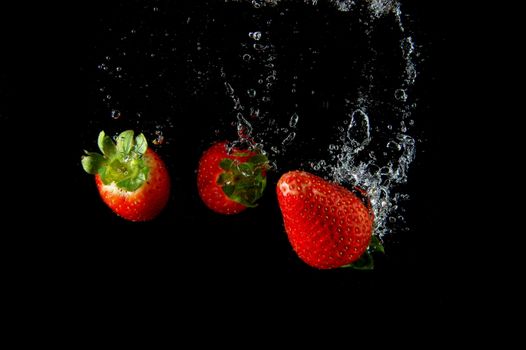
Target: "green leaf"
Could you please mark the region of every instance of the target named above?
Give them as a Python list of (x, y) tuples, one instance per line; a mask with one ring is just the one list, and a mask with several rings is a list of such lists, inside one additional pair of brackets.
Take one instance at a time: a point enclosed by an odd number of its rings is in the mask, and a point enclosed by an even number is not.
[(250, 176), (253, 172), (254, 166), (252, 163), (240, 163), (238, 166), (239, 171), (244, 175), (246, 176)]
[(99, 169), (103, 167), (106, 163), (106, 159), (101, 155), (97, 153), (87, 152), (86, 151), (87, 155), (83, 156), (82, 155), (81, 161), (83, 169), (88, 173), (92, 175), (94, 175), (98, 173)]
[(229, 196), (227, 197), (231, 198), (233, 194), (235, 189), (235, 185), (233, 185), (227, 184), (223, 186), (222, 189), (226, 196)]
[(126, 130), (119, 135), (117, 141), (117, 151), (122, 154), (125, 155), (129, 154), (132, 148), (134, 140), (133, 136), (134, 134), (133, 130)]
[(146, 151), (148, 146), (147, 141), (143, 133), (142, 133), (135, 137), (135, 152), (141, 155), (143, 155)]
[(251, 154), (248, 152), (236, 152), (232, 154), (234, 157), (247, 157)]
[(377, 236), (373, 235), (371, 238), (371, 241), (369, 247), (370, 252), (375, 253), (381, 253), (385, 254), (385, 251), (383, 246), (381, 242)]
[(344, 268), (349, 268), (359, 270), (373, 270), (374, 268), (374, 262), (372, 257), (370, 253), (369, 252), (365, 252), (359, 259), (352, 263), (341, 267)]
[(104, 130), (99, 133), (98, 140), (98, 146), (102, 153), (104, 155), (108, 158), (112, 158), (115, 154), (116, 152), (116, 148), (115, 144), (111, 138), (105, 134)]
[(227, 171), (232, 169), (233, 162), (232, 160), (228, 158), (224, 158), (220, 163), (219, 165), (222, 169)]
[(116, 183), (117, 186), (122, 189), (133, 192), (142, 186), (146, 180), (146, 177), (143, 172), (139, 172), (136, 177), (130, 177), (120, 181)]
[(262, 165), (268, 163), (268, 159), (265, 155), (261, 154), (256, 154), (258, 155), (255, 155), (249, 159), (249, 162), (255, 165), (255, 166)]
[(227, 172), (220, 174), (217, 180), (217, 184), (221, 186), (225, 184), (229, 183), (233, 181), (233, 175), (230, 173), (225, 173)]

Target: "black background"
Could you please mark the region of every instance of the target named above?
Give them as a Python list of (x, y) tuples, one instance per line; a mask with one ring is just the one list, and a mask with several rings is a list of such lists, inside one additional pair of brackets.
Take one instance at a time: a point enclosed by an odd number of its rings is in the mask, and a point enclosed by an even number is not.
[[(337, 303), (341, 298), (403, 307), (425, 305), (437, 311), (446, 306), (455, 291), (450, 279), (451, 263), (443, 260), (444, 255), (455, 255), (446, 233), (449, 223), (442, 218), (443, 193), (447, 192), (443, 163), (444, 135), (455, 116), (447, 112), (452, 101), (447, 88), (453, 60), (446, 46), (448, 42), (447, 13), (441, 6), (417, 1), (403, 1), (404, 11), (410, 15), (415, 40), (420, 46), (419, 79), (414, 92), (420, 101), (414, 115), (423, 142), (417, 145), (417, 157), (410, 171), (407, 189), (412, 198), (406, 205), (409, 232), (393, 232), (385, 241), (387, 255), (377, 260), (377, 268), (371, 272), (345, 270), (317, 271), (303, 264), (291, 250), (282, 226), (274, 190), (279, 174), (269, 174), (269, 188), (258, 208), (234, 217), (219, 216), (206, 209), (199, 200), (195, 187), (195, 170), (200, 154), (216, 136), (214, 132), (218, 127), (217, 110), (223, 108), (222, 118), (229, 120), (229, 106), (221, 80), (197, 86), (192, 72), (183, 69), (184, 56), (169, 83), (179, 98), (175, 103), (164, 95), (166, 88), (152, 89), (148, 105), (140, 105), (144, 100), (123, 94), (120, 98), (124, 118), (118, 121), (111, 120), (97, 90), (101, 85), (97, 66), (114, 45), (105, 28), (109, 25), (115, 28), (125, 27), (125, 19), (140, 20), (139, 3), (74, 5), (42, 9), (9, 8), (2, 14), (16, 20), (5, 21), (2, 30), (5, 47), (1, 91), (2, 132), (10, 131), (4, 140), (17, 146), (8, 157), (21, 162), (17, 179), (26, 186), (21, 196), (19, 189), (10, 188), (7, 192), (11, 208), (6, 217), (16, 223), (4, 245), (15, 279), (32, 287), (22, 289), (59, 290), (64, 297), (89, 295), (88, 304), (100, 299), (118, 302), (130, 298), (157, 300), (177, 294), (189, 297), (200, 294), (207, 305), (240, 302), (243, 297), (255, 301), (259, 291), (291, 301), (325, 291), (333, 295), (332, 302)], [(126, 115), (126, 111), (135, 108), (145, 111), (141, 126), (152, 135), (155, 125), (170, 116), (173, 126), (163, 128), (170, 143), (157, 150), (168, 164), (173, 186), (170, 202), (159, 218), (149, 223), (129, 223), (117, 217), (101, 203), (91, 178), (79, 167), (82, 149), (94, 150), (96, 137), (101, 128), (115, 132), (138, 124)], [(245, 35), (245, 7), (236, 7), (238, 12), (229, 12), (220, 4), (187, 1), (170, 6), (159, 2), (163, 14), (173, 12), (174, 27), (190, 13), (205, 24), (207, 11), (217, 18), (240, 18), (238, 29)], [(298, 167), (298, 159), (309, 151), (309, 143), (300, 143), (301, 147), (291, 149), (290, 160), (280, 159), (281, 171)], [(195, 26), (188, 33), (181, 34), (177, 48), (184, 51), (193, 35), (199, 36), (199, 27)], [(319, 132), (321, 141), (332, 136), (330, 127), (319, 131), (319, 124), (314, 123), (303, 132)], [(328, 68), (309, 83), (328, 88), (327, 74), (334, 73)], [(305, 102), (304, 111), (324, 113), (316, 104), (300, 94), (299, 100)], [(153, 33), (167, 23), (145, 19)], [(287, 101), (277, 101), (275, 108), (287, 105)], [(4, 171), (2, 176), (11, 179), (13, 175)], [(313, 153), (319, 146), (311, 143)]]

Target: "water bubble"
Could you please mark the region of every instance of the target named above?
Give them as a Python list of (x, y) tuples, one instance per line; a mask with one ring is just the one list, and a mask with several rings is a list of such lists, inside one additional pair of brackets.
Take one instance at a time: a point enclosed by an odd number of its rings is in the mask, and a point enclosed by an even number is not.
[(295, 128), (297, 124), (299, 119), (299, 115), (295, 112), (291, 117), (289, 121), (289, 125), (291, 128)]
[(412, 120), (409, 120), (408, 124), (409, 122), (409, 125), (413, 126), (414, 124), (414, 120), (410, 119)]
[(296, 137), (296, 133), (295, 132), (291, 132), (282, 142), (283, 145), (285, 146), (291, 144), (295, 137)]
[(368, 115), (361, 109), (358, 109), (353, 112), (351, 116), (351, 120), (347, 132), (347, 138), (350, 142), (350, 146), (355, 149), (354, 153), (358, 152), (364, 148), (368, 144), (370, 140), (370, 127)]
[(153, 7), (152, 11), (153, 9), (153, 12), (158, 12), (159, 10), (159, 8), (157, 7)]
[(238, 113), (237, 116), (238, 121), (237, 126), (238, 135), (242, 141), (248, 138), (251, 134), (253, 129), (251, 123), (246, 120), (241, 113)]
[(255, 32), (249, 32), (249, 37), (256, 41), (260, 40), (261, 36), (261, 32), (257, 31)]
[(224, 84), (228, 95), (232, 95), (234, 94), (234, 90), (232, 86), (227, 82), (224, 83)]
[(106, 94), (106, 99), (109, 100), (113, 97), (109, 94), (107, 96)]
[(387, 144), (387, 148), (391, 150), (398, 151), (402, 150), (401, 149), (401, 146), (397, 143), (393, 141), (389, 141)]
[(121, 112), (119, 110), (115, 110), (115, 109), (111, 111), (111, 118), (115, 120), (120, 119), (121, 115)]
[(369, 8), (373, 15), (377, 18), (378, 18), (385, 15), (394, 10), (395, 6), (392, 0), (370, 0), (369, 3)]
[(414, 50), (414, 43), (411, 36), (404, 38), (401, 45), (402, 51), (405, 57), (407, 58), (413, 54)]
[(407, 132), (407, 128), (403, 120), (400, 123), (400, 129), (403, 133)]
[(388, 126), (387, 124), (387, 129), (390, 130), (392, 130), (393, 126), (389, 124)]
[(405, 102), (407, 99), (407, 94), (405, 90), (403, 89), (396, 89), (394, 95), (397, 100)]
[(257, 108), (251, 107), (250, 110), (250, 116), (253, 118), (259, 118), (260, 116), (260, 112), (259, 108)]
[(242, 57), (243, 60), (247, 62), (249, 62), (250, 61), (252, 57), (251, 58), (250, 54), (244, 54)]
[(256, 90), (254, 89), (248, 89), (247, 91), (247, 95), (252, 98), (256, 96)]
[(254, 43), (256, 44), (253, 44), (253, 48), (257, 51), (262, 51), (266, 49), (266, 46), (258, 43)]
[(165, 138), (161, 130), (156, 130), (155, 133), (155, 139), (151, 142), (155, 145), (161, 145), (165, 143)]

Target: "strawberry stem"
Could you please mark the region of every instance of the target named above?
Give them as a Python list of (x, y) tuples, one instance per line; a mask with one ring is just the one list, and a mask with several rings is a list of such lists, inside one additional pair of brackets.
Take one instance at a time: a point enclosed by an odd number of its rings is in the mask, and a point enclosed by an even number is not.
[(98, 145), (102, 154), (86, 151), (81, 160), (82, 166), (86, 172), (93, 175), (97, 174), (100, 175), (102, 182), (107, 185), (114, 183), (118, 187), (127, 191), (135, 191), (143, 185), (148, 176), (149, 170), (144, 161), (143, 156), (147, 149), (147, 141), (145, 137), (142, 133), (138, 135), (134, 138), (134, 134), (133, 130), (127, 130), (118, 135), (116, 144), (104, 131), (101, 131), (98, 137)]
[(217, 178), (217, 184), (221, 186), (223, 191), (228, 198), (247, 207), (257, 207), (256, 203), (261, 197), (266, 187), (266, 172), (269, 168), (268, 159), (265, 155), (258, 153), (245, 162), (241, 162), (235, 159), (225, 158), (220, 162), (220, 167), (225, 171)]

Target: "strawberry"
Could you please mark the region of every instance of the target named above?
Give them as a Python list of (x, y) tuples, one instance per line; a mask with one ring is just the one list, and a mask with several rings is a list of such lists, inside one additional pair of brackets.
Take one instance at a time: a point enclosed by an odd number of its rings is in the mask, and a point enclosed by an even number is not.
[(294, 250), (301, 259), (310, 266), (320, 269), (328, 269), (346, 266), (351, 266), (362, 269), (367, 268), (372, 268), (372, 261), (368, 255), (361, 259), (372, 241), (377, 250), (382, 250), (380, 243), (372, 234), (373, 226), (373, 216), (370, 208), (363, 203), (358, 196), (363, 196), (363, 192), (356, 194), (337, 184), (329, 182), (315, 175), (301, 171), (293, 171), (283, 174), (277, 184), (277, 196), (288, 238)]
[(148, 148), (146, 138), (142, 133), (135, 137), (133, 130), (128, 130), (119, 134), (116, 145), (111, 138), (101, 131), (98, 138), (98, 145), (102, 153), (87, 152), (82, 158), (82, 166), (87, 173), (94, 175), (97, 188), (103, 201), (118, 215), (130, 221), (148, 221), (156, 217), (166, 205), (169, 197), (170, 189), (170, 178), (166, 167), (163, 161), (152, 149)]
[(248, 207), (255, 207), (257, 200), (261, 197), (266, 186), (266, 171), (268, 167), (268, 158), (258, 150), (250, 150), (233, 148), (228, 152), (228, 141), (215, 143), (203, 153), (198, 165), (197, 184), (199, 195), (206, 206), (217, 213), (229, 215), (240, 213)]

